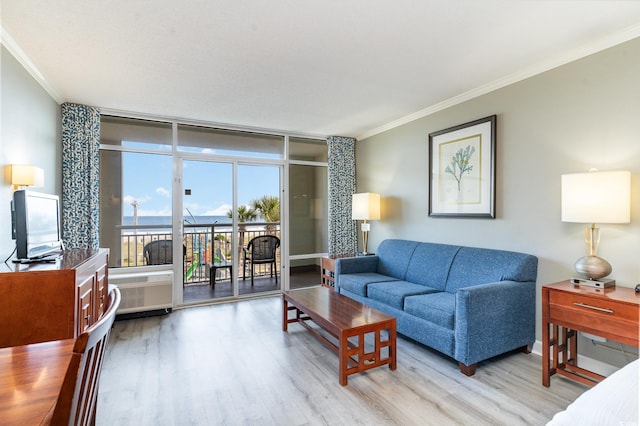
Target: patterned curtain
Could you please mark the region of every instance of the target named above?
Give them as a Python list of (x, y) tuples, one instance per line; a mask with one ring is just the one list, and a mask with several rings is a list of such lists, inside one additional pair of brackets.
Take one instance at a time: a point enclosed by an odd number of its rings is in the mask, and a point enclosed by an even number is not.
[(329, 201), (329, 255), (357, 253), (357, 237), (356, 222), (352, 219), (351, 210), (352, 196), (356, 189), (355, 170), (355, 138), (333, 136), (327, 138), (328, 150), (328, 175), (329, 185), (328, 189)]
[(98, 248), (99, 244), (99, 152), (100, 130), (100, 115), (97, 108), (77, 104), (66, 103), (62, 105), (62, 217), (63, 239), (66, 249)]

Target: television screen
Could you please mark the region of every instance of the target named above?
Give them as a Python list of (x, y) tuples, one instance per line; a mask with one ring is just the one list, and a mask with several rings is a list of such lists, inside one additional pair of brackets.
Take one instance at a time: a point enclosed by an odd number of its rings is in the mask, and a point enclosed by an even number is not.
[(17, 258), (22, 259), (35, 259), (46, 256), (62, 249), (59, 214), (59, 199), (57, 195), (44, 194), (26, 190), (19, 190), (14, 193), (13, 202), (13, 213)]

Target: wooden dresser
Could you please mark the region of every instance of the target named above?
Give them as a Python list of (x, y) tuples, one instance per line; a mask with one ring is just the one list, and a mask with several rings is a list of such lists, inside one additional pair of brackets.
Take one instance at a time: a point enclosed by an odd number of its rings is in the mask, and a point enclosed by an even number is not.
[(0, 266), (0, 347), (15, 346), (48, 341), (75, 338), (104, 314), (108, 301), (108, 249), (85, 249), (81, 250), (65, 250), (61, 258), (54, 263), (11, 264), (7, 263)]

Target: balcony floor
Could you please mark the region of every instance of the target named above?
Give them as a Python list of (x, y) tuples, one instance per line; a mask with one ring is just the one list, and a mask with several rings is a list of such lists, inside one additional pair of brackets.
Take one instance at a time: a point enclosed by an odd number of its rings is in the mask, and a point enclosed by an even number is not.
[[(214, 289), (210, 286), (208, 281), (197, 284), (190, 284), (185, 286), (183, 290), (183, 299), (184, 303), (191, 303), (215, 299), (232, 297), (233, 293), (231, 283), (228, 279), (217, 279)], [(241, 276), (238, 281), (240, 296), (279, 290), (281, 289), (281, 277), (278, 277), (278, 284), (275, 279), (268, 276), (261, 276), (259, 277), (254, 277), (254, 285), (251, 287), (251, 281), (248, 276), (244, 281)], [(320, 278), (319, 271), (305, 271), (293, 273), (290, 277), (290, 286), (292, 289), (320, 285)]]

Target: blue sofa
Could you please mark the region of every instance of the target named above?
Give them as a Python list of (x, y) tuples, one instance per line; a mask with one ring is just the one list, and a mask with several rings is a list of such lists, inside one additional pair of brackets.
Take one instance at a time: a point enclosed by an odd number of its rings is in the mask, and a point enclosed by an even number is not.
[(362, 256), (337, 259), (335, 265), (335, 291), (396, 317), (397, 331), (458, 361), (461, 372), (469, 376), (473, 375), (479, 362), (518, 348), (529, 351), (535, 339), (535, 299), (538, 257), (516, 252), (394, 239), (382, 241), (374, 256)]

